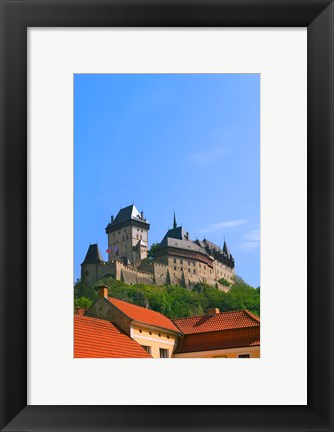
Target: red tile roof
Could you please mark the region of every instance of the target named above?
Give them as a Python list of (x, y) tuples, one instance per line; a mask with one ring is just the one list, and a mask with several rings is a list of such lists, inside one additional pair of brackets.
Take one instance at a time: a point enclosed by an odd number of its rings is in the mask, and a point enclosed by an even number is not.
[(179, 330), (170, 319), (158, 312), (128, 303), (114, 298), (108, 297), (109, 301), (126, 315), (133, 320), (156, 327), (173, 331), (179, 333)]
[(260, 327), (260, 319), (248, 311), (246, 310), (236, 311), (224, 312), (212, 315), (197, 316), (172, 320), (184, 334), (190, 334), (232, 329), (252, 327)]
[(108, 321), (81, 315), (74, 315), (74, 358), (152, 358), (138, 343), (134, 341), (112, 323)]
[(224, 349), (245, 347), (260, 346), (260, 327), (251, 327), (249, 328), (231, 329), (227, 330), (202, 333), (187, 334), (182, 338), (179, 339), (176, 349), (174, 353), (176, 354), (205, 351)]

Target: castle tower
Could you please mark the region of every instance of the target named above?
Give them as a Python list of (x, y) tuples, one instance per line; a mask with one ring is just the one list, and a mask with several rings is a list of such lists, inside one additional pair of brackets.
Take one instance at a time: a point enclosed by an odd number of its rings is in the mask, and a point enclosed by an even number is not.
[(81, 280), (85, 282), (87, 286), (93, 285), (100, 277), (99, 268), (104, 261), (103, 260), (99, 249), (97, 244), (91, 244), (89, 247), (85, 258), (81, 265)]
[(147, 257), (148, 247), (148, 231), (150, 226), (148, 222), (144, 217), (144, 212), (140, 213), (134, 205), (131, 205), (120, 210), (115, 218), (112, 215), (111, 221), (106, 228), (106, 232), (108, 236), (108, 257), (109, 261), (117, 259), (126, 264), (129, 264), (135, 267), (141, 264), (141, 261)]

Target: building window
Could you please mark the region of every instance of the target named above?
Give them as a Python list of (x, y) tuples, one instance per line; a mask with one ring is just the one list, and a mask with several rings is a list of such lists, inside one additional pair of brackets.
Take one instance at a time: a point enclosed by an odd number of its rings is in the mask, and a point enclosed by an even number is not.
[(189, 260), (188, 263), (189, 267), (191, 264), (191, 262)]
[(166, 358), (170, 357), (168, 355), (168, 350), (163, 348), (161, 348), (159, 349), (160, 353), (160, 358)]
[(181, 271), (183, 271), (183, 267), (181, 267)]
[(175, 265), (174, 268), (175, 272), (177, 269)]
[(149, 346), (142, 345), (142, 347), (147, 353), (151, 354), (151, 347)]
[(152, 332), (150, 330), (149, 335), (152, 335)]
[(199, 262), (199, 266), (201, 269), (201, 264)]
[(176, 259), (174, 257), (174, 263), (176, 263)]
[(139, 239), (139, 235), (137, 233), (137, 239)]
[(188, 268), (188, 272), (191, 272), (191, 270), (192, 269)]
[(180, 263), (181, 264), (183, 264), (183, 260), (181, 258)]
[(139, 333), (142, 333), (142, 331), (143, 330), (139, 329)]
[(193, 266), (195, 266), (195, 262), (193, 262)]
[(240, 354), (239, 353), (238, 358), (250, 358), (250, 354)]
[(161, 337), (161, 334), (159, 332), (158, 336)]
[(196, 270), (194, 269), (193, 268), (193, 273), (196, 274)]

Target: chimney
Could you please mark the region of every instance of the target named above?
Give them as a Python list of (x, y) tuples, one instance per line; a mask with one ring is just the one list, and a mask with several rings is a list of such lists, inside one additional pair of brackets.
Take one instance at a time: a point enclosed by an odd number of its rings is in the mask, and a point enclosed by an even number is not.
[(114, 220), (114, 215), (112, 215), (111, 218), (111, 224)]
[(215, 315), (220, 313), (220, 312), (219, 308), (215, 308), (217, 307), (213, 308), (210, 308), (208, 311), (208, 315)]
[(104, 286), (100, 286), (98, 290), (98, 295), (100, 299), (108, 297), (108, 288)]
[(145, 212), (141, 211), (141, 219), (144, 219), (144, 213)]
[(77, 308), (76, 310), (76, 314), (82, 316), (84, 315), (87, 310), (86, 308)]

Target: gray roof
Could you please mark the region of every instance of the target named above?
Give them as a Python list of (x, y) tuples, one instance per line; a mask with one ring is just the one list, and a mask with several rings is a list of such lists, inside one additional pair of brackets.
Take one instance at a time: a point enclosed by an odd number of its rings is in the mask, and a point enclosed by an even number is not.
[(199, 240), (196, 240), (196, 245), (197, 243), (200, 247), (205, 248), (208, 253), (211, 254), (215, 251), (216, 252), (228, 258), (233, 260), (233, 257), (229, 250), (227, 246), (226, 241), (224, 241), (224, 245), (222, 250), (218, 245), (217, 245), (210, 241), (206, 239), (203, 239), (203, 241)]
[(92, 264), (99, 263), (104, 261), (102, 257), (99, 249), (97, 244), (91, 244), (88, 249), (86, 256), (82, 264)]
[(224, 241), (223, 250), (226, 254), (228, 257), (228, 258), (232, 258), (232, 256), (228, 248), (225, 239)]
[(160, 248), (165, 247), (171, 247), (185, 250), (189, 250), (201, 253), (208, 256), (207, 252), (203, 249), (197, 244), (189, 239), (188, 233), (184, 231), (183, 227), (178, 227), (168, 230), (168, 231), (159, 245)]
[[(182, 240), (188, 240), (187, 235), (187, 233), (183, 230), (182, 226), (171, 229), (169, 229), (160, 244), (161, 247), (166, 242), (167, 238), (170, 238)], [(165, 244), (165, 245), (166, 246), (168, 244)]]
[(111, 225), (113, 225), (119, 223), (126, 222), (132, 220), (136, 220), (141, 222), (148, 223), (146, 219), (141, 217), (141, 215), (135, 206), (136, 205), (131, 205), (129, 206), (121, 209), (114, 220)]

